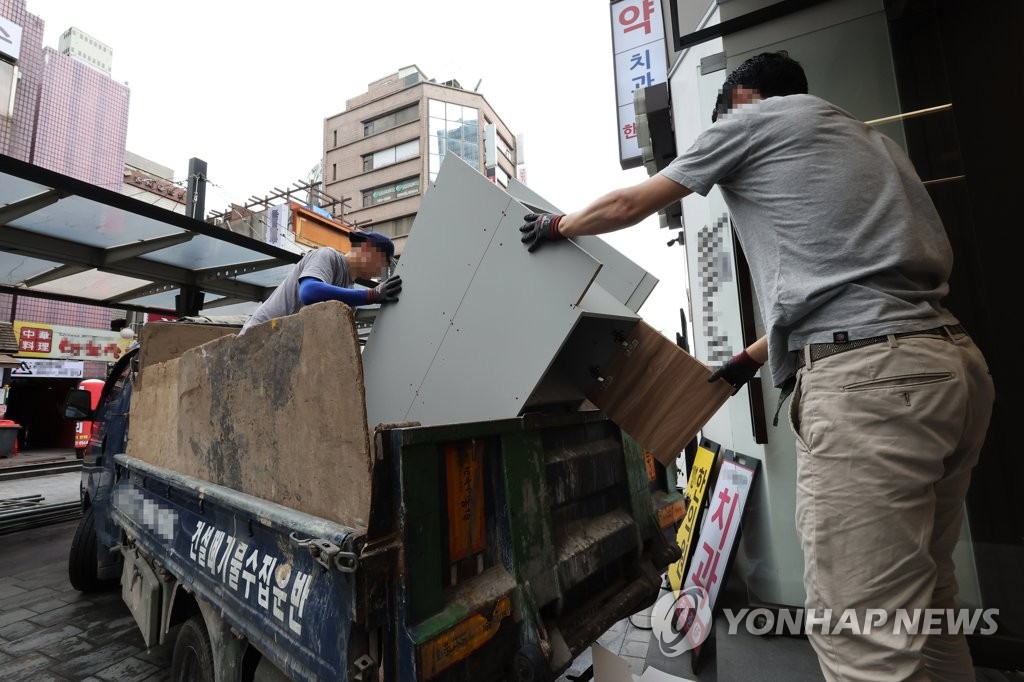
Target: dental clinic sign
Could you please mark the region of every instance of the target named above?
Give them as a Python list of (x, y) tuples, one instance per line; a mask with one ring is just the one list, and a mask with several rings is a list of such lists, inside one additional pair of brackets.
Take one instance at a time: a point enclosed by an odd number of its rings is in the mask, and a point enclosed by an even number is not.
[(611, 3), (611, 20), (613, 39), (614, 65), (620, 158), (620, 165), (624, 169), (640, 166), (642, 161), (634, 107), (634, 94), (636, 90), (667, 81), (667, 61), (661, 0), (620, 0)]

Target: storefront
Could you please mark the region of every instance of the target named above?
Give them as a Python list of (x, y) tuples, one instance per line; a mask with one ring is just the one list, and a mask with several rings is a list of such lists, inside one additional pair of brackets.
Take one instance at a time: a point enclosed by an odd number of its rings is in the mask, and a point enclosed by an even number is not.
[(20, 452), (43, 449), (72, 449), (75, 445), (75, 422), (62, 417), (61, 408), (68, 391), (77, 387), (83, 379), (104, 379), (109, 364), (115, 362), (131, 343), (131, 339), (112, 331), (28, 322), (14, 321), (14, 332), (17, 344), (15, 359), (20, 360), (20, 366), (5, 370), (5, 380), (0, 398), (0, 407), (4, 412), (3, 418), (19, 424), (18, 447)]

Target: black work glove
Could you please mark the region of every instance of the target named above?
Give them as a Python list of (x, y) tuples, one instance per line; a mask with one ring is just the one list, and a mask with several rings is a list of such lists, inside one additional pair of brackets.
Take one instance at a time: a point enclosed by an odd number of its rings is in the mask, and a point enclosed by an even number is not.
[(558, 224), (564, 216), (560, 214), (542, 213), (540, 214), (529, 214), (524, 217), (525, 223), (519, 228), (522, 235), (522, 243), (526, 244), (529, 252), (533, 252), (545, 241), (554, 241), (564, 239), (558, 228)]
[(400, 276), (396, 275), (392, 275), (384, 280), (374, 288), (367, 291), (367, 303), (371, 304), (376, 303), (389, 303), (398, 301), (398, 294), (400, 294), (402, 289), (402, 281)]
[(743, 350), (717, 369), (708, 379), (708, 383), (713, 383), (720, 379), (724, 380), (734, 387), (733, 395), (756, 374), (762, 364), (753, 359), (747, 352)]

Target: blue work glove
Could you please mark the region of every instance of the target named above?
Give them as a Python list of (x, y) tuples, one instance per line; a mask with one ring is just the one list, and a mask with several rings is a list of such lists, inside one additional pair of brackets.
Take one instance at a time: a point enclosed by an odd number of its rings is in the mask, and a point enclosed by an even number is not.
[(712, 374), (708, 379), (708, 383), (713, 383), (720, 379), (724, 380), (734, 387), (733, 395), (756, 374), (762, 365), (749, 355), (745, 349), (737, 354), (716, 370)]
[(522, 243), (526, 244), (529, 252), (533, 252), (545, 241), (555, 241), (564, 239), (558, 228), (558, 224), (564, 216), (560, 214), (542, 213), (540, 214), (529, 214), (524, 217), (525, 223), (519, 228), (522, 235)]
[(367, 290), (367, 304), (397, 302), (402, 289), (402, 281), (400, 275), (392, 275), (380, 283), (375, 288)]

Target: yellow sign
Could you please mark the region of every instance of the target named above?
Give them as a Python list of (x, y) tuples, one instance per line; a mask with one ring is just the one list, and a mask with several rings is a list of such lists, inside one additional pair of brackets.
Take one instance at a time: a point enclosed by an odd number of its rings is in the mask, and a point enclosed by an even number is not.
[(76, 360), (91, 360), (105, 362), (115, 362), (130, 346), (133, 340), (122, 338), (118, 332), (97, 329), (81, 328), (22, 321), (14, 321), (14, 329), (18, 344), (18, 357)]
[(704, 447), (698, 447), (690, 474), (687, 480), (687, 504), (686, 513), (677, 533), (676, 541), (682, 553), (682, 558), (670, 566), (668, 572), (670, 583), (674, 592), (678, 595), (685, 577), (689, 552), (697, 521), (707, 487), (711, 471), (715, 458), (715, 454)]
[(495, 635), (503, 619), (510, 615), (511, 603), (508, 596), (503, 596), (496, 602), (489, 617), (483, 613), (475, 613), (435, 638), (422, 645), (419, 653), (421, 674), (424, 679), (430, 679), (449, 667), (466, 658)]

